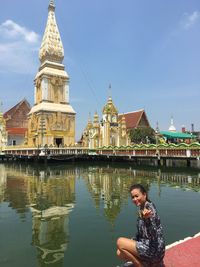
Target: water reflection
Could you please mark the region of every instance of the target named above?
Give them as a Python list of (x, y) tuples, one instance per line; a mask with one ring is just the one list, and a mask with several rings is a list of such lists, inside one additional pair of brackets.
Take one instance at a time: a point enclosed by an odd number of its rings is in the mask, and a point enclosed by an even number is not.
[(53, 165), (46, 167), (45, 166), (7, 163), (8, 164), (0, 164), (0, 209), (3, 202), (8, 203), (8, 206), (15, 211), (22, 223), (28, 221), (31, 213), (31, 225), (32, 233), (31, 244), (37, 252), (37, 256), (38, 266), (64, 266), (64, 257), (70, 245), (70, 217), (71, 211), (76, 209), (76, 199), (75, 190), (77, 180), (82, 180), (87, 189), (87, 193), (91, 196), (95, 209), (102, 213), (108, 222), (114, 225), (119, 214), (128, 203), (129, 195), (128, 189), (132, 183), (141, 183), (149, 190), (156, 184), (158, 197), (162, 194), (162, 187), (165, 186), (179, 188), (186, 190), (200, 191), (200, 173), (175, 172), (170, 170), (152, 169), (139, 169), (126, 165), (120, 167), (113, 165), (94, 166), (82, 165), (77, 166), (69, 165), (63, 165), (57, 166)]
[(61, 176), (61, 173), (57, 171), (56, 173), (56, 177), (50, 174), (47, 180), (44, 170), (41, 177), (41, 174), (38, 179), (33, 179), (37, 182), (32, 185), (30, 210), (32, 211), (32, 243), (38, 250), (38, 256), (40, 263), (43, 263), (43, 265), (57, 262), (64, 258), (64, 252), (67, 248), (69, 241), (69, 215), (70, 211), (74, 208), (75, 194), (75, 177), (68, 173), (62, 174), (67, 176)]
[(162, 172), (160, 169), (156, 170), (140, 170), (129, 168), (114, 168), (109, 166), (105, 167), (89, 167), (86, 173), (82, 175), (87, 185), (88, 190), (93, 198), (96, 207), (98, 210), (102, 203), (105, 215), (108, 220), (113, 224), (125, 203), (126, 205), (129, 194), (128, 190), (131, 184), (136, 183), (142, 183), (147, 189), (148, 192), (152, 183), (157, 183), (158, 187), (158, 195), (162, 194), (161, 193), (161, 188), (163, 184), (176, 188), (180, 187), (186, 190), (200, 191), (200, 177), (196, 175), (192, 176), (184, 173), (178, 173)]
[(2, 164), (0, 164), (0, 203), (4, 201), (5, 192), (6, 188), (6, 185), (7, 175), (5, 166)]
[[(125, 169), (113, 168), (109, 166), (101, 168), (95, 167), (89, 167), (86, 173), (81, 175), (85, 181), (87, 185), (88, 190), (93, 198), (96, 208), (99, 209), (101, 205), (103, 206), (104, 214), (108, 221), (110, 221), (113, 225), (124, 204), (126, 204), (129, 196), (129, 189), (130, 185), (134, 182), (141, 182), (141, 178), (139, 177), (133, 179), (134, 175), (130, 170)], [(149, 187), (148, 180), (144, 180), (143, 183), (148, 189)]]
[(74, 207), (75, 199), (75, 174), (74, 170), (61, 170), (56, 168), (52, 169), (42, 169), (33, 168), (29, 166), (17, 165), (0, 165), (1, 184), (0, 185), (0, 200), (9, 203), (9, 207), (13, 208), (19, 215), (22, 220), (26, 220), (26, 214), (31, 211), (32, 213), (32, 245), (36, 247), (38, 251), (38, 258), (39, 266), (44, 266), (61, 261), (64, 257), (64, 253), (67, 248), (69, 241), (69, 214)]
[(73, 207), (73, 205), (66, 207), (52, 207), (41, 211), (34, 208), (31, 209), (33, 213), (32, 228), (32, 243), (38, 250), (38, 261), (40, 262), (40, 266), (44, 266), (47, 265), (52, 264), (63, 259), (64, 257), (64, 253), (67, 248), (69, 241), (69, 213)]

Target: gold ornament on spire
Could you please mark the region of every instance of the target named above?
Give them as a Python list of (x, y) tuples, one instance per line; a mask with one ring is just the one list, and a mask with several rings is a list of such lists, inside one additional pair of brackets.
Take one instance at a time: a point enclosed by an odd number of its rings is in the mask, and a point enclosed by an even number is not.
[(50, 4), (49, 5), (55, 6), (54, 0), (50, 0)]
[(39, 53), (39, 57), (42, 64), (46, 61), (49, 61), (57, 63), (62, 63), (62, 62), (64, 58), (64, 50), (59, 31), (56, 21), (55, 12), (55, 4), (53, 0), (50, 0), (48, 11), (48, 17), (46, 27), (43, 38)]

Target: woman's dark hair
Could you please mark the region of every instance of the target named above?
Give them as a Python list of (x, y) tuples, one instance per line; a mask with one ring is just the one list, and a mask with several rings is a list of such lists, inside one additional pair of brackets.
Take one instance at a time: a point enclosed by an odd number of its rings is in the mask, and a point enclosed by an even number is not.
[(140, 184), (135, 184), (131, 185), (129, 190), (130, 192), (135, 189), (141, 190), (139, 191), (143, 194), (146, 194), (146, 200), (150, 202), (151, 202), (148, 197), (148, 193), (144, 186)]

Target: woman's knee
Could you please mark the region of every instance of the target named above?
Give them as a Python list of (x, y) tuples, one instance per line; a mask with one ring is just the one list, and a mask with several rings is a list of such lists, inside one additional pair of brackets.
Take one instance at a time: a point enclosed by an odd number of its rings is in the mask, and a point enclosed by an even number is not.
[(125, 242), (125, 238), (121, 237), (117, 239), (117, 246), (119, 249), (123, 248)]

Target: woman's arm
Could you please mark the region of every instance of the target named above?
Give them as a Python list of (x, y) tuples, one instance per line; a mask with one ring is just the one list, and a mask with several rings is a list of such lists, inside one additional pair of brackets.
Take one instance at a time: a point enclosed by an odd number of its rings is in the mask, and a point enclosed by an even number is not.
[(147, 203), (145, 206), (144, 212), (145, 216), (144, 214), (145, 223), (147, 228), (147, 234), (149, 239), (153, 240), (157, 240), (158, 236), (158, 227), (157, 220), (159, 220), (159, 218), (157, 214), (156, 209), (152, 203)]

